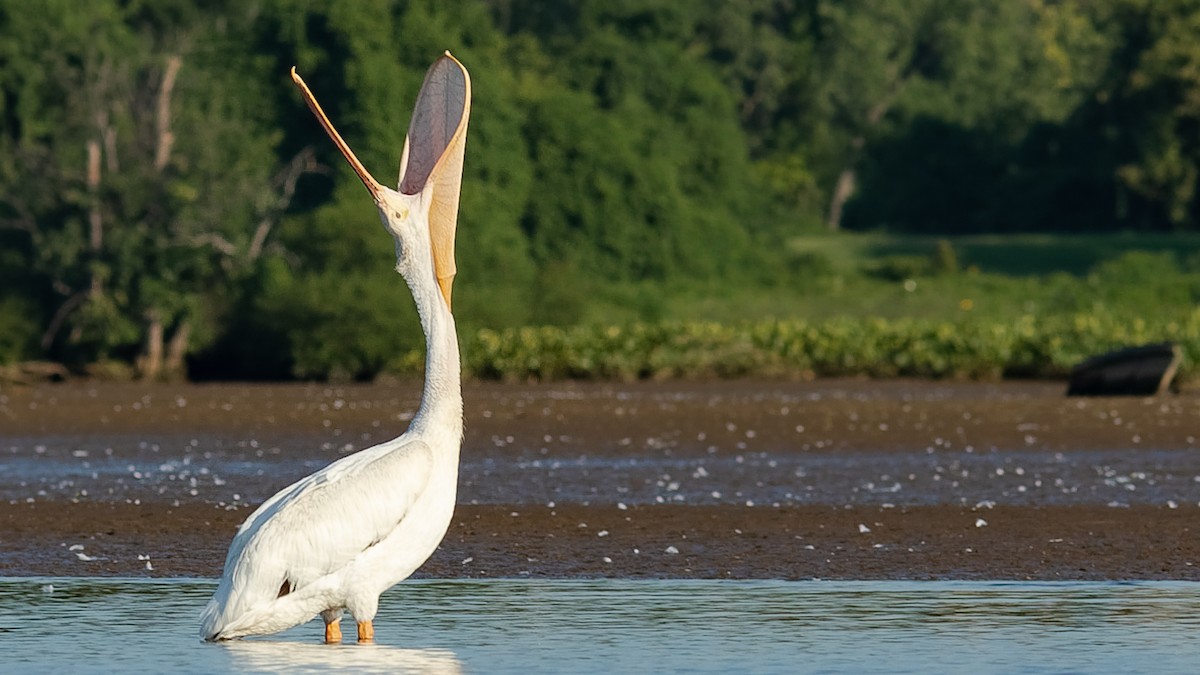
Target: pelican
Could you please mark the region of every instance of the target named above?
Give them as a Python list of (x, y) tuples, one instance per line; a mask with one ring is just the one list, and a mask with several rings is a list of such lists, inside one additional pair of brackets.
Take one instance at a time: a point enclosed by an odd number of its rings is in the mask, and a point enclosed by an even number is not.
[(429, 68), (419, 93), (403, 150), (397, 191), (383, 186), (371, 176), (333, 126), (294, 67), (290, 73), (310, 109), (372, 195), (384, 225), (395, 240), (396, 268), (412, 292), (426, 339), (426, 376), (419, 410), (402, 436), (343, 458), (281, 490), (252, 513), (240, 527), (231, 544), (219, 585), (202, 615), (201, 637), (208, 642), (278, 632), (322, 615), (327, 643), (341, 642), (340, 620), (345, 610), (356, 620), (359, 642), (372, 642), (379, 595), (411, 574), (433, 553), (447, 531), (455, 505), (459, 455), (463, 432), (460, 356), (451, 304), (451, 287), (456, 271), (453, 252), (465, 142), (470, 106), (470, 78), (465, 68), (448, 51)]

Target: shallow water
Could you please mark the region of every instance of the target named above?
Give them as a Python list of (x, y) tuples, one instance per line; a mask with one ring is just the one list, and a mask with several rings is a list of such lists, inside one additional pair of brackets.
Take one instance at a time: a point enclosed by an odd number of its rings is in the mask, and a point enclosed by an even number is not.
[[(481, 458), (472, 452), (462, 461), (459, 499), (463, 503), (498, 504), (534, 502), (732, 504), (744, 503), (790, 505), (822, 503), (868, 505), (899, 503), (911, 505), (999, 503), (1012, 505), (1094, 503), (1118, 505), (1200, 504), (1200, 453), (1190, 450), (1076, 450), (1069, 454), (1024, 450), (966, 452), (794, 451), (779, 449), (716, 457), (704, 452), (580, 454), (550, 458), (531, 448), (513, 448)], [(80, 498), (205, 501), (245, 506), (259, 503), (284, 486), (321, 468), (340, 455), (312, 455), (292, 449), (306, 447), (304, 439), (289, 439), (284, 447), (230, 449), (234, 442), (213, 434), (163, 445), (129, 437), (11, 437), (0, 440), (0, 500)]]
[(219, 644), (203, 644), (196, 639), (198, 613), (216, 585), (213, 581), (74, 578), (6, 578), (0, 586), (0, 662), (13, 672), (309, 672), (335, 669), (358, 672), (815, 672), (972, 672), (1193, 672), (1200, 658), (1200, 584), (1181, 582), (1106, 583), (534, 580), (408, 581), (384, 595), (376, 622), (377, 644), (322, 646), (319, 620), (276, 636)]

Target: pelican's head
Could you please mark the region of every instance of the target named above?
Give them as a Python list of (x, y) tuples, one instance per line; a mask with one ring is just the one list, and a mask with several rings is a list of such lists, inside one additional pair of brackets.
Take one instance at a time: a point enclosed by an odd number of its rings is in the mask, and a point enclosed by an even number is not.
[(291, 73), (293, 80), (301, 90), (308, 105), (373, 197), (384, 225), (396, 240), (397, 268), (408, 278), (410, 274), (432, 273), (446, 304), (450, 308), (453, 279), (456, 273), (454, 247), (466, 133), (470, 110), (470, 77), (463, 65), (447, 52), (430, 67), (418, 96), (403, 149), (397, 191), (387, 188), (374, 179), (342, 139), (294, 68)]

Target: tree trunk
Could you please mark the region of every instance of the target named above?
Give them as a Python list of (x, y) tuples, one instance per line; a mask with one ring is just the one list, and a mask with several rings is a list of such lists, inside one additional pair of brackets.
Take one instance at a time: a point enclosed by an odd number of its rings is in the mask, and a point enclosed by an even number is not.
[(140, 377), (147, 380), (157, 380), (162, 372), (164, 329), (160, 312), (156, 309), (151, 309), (146, 314), (147, 327), (146, 340), (143, 353), (138, 359), (138, 369)]
[(892, 85), (887, 93), (868, 110), (861, 134), (852, 138), (848, 160), (839, 175), (830, 203), (826, 224), (830, 231), (840, 231), (844, 207), (846, 203), (854, 193), (856, 188), (856, 167), (863, 153), (866, 141), (866, 133), (879, 124), (903, 91), (915, 66), (911, 64)]
[[(162, 175), (169, 164), (173, 145), (175, 138), (171, 128), (171, 98), (182, 62), (180, 55), (170, 55), (167, 59), (158, 94), (156, 109), (156, 141), (154, 159), (154, 169)], [(147, 380), (158, 380), (164, 376), (164, 326), (162, 313), (157, 307), (150, 307), (146, 313), (146, 340), (143, 353), (137, 360), (137, 369), (141, 378)], [(183, 340), (186, 346), (187, 335), (183, 335)]]
[[(99, 140), (91, 139), (86, 143), (87, 157), (86, 181), (89, 195), (89, 210), (88, 214), (89, 230), (89, 251), (94, 260), (99, 257), (103, 242), (103, 233), (99, 189), (101, 181), (101, 146)], [(97, 294), (101, 293), (101, 280), (94, 266), (91, 272), (90, 293)]]
[(179, 55), (170, 55), (168, 59), (159, 92), (156, 117), (157, 137), (154, 166), (159, 172), (166, 168), (170, 160), (170, 154), (175, 139), (171, 127), (171, 113), (170, 109), (171, 99), (177, 76), (183, 62)]
[(854, 193), (856, 185), (856, 173), (853, 165), (846, 165), (840, 173), (831, 199), (826, 224), (829, 231), (839, 231), (845, 204)]
[(175, 380), (186, 379), (186, 365), (185, 361), (190, 339), (190, 321), (184, 318), (174, 332), (167, 346), (166, 358), (162, 375), (164, 379)]

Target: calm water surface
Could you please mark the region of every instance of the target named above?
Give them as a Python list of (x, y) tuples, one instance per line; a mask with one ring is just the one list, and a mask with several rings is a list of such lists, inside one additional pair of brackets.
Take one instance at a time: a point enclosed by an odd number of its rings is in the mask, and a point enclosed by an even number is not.
[(272, 637), (208, 645), (196, 639), (198, 613), (216, 585), (214, 581), (76, 578), (0, 578), (0, 660), (6, 672), (315, 672), (336, 669), (348, 672), (508, 673), (693, 672), (882, 672), (911, 673), (1120, 672), (1193, 673), (1200, 662), (1200, 584), (1182, 582), (1094, 583), (865, 582), (550, 580), (428, 580), (407, 582), (387, 593), (381, 602), (375, 645), (323, 646), (319, 620)]

